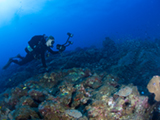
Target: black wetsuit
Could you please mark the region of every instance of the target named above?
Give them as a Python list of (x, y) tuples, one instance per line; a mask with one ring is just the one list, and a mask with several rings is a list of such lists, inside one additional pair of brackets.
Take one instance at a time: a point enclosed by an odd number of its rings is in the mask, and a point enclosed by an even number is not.
[[(35, 56), (40, 56), (43, 66), (43, 67), (47, 67), (45, 61), (45, 55), (46, 51), (48, 51), (53, 54), (56, 54), (60, 52), (58, 51), (54, 51), (49, 47), (46, 46), (46, 41), (44, 37), (45, 36), (39, 35), (32, 37), (32, 39), (28, 42), (30, 46), (33, 50), (32, 52), (27, 52), (27, 55), (24, 57), (18, 57), (22, 59), (21, 61), (15, 60), (13, 60), (11, 61), (19, 65), (23, 65), (27, 63), (33, 61), (31, 60), (35, 59)], [(34, 49), (35, 44), (37, 44), (35, 48)]]

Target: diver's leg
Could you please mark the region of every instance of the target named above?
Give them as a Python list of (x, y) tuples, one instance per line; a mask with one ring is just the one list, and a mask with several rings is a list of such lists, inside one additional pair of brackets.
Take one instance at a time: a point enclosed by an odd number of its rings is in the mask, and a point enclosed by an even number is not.
[(17, 64), (20, 65), (20, 66), (32, 61), (34, 58), (34, 56), (30, 54), (27, 54), (21, 61), (15, 60), (13, 60), (11, 61)]
[(18, 58), (23, 59), (25, 58), (23, 57), (19, 54), (14, 58)]
[(25, 58), (23, 57), (19, 54), (17, 56), (13, 57), (10, 58), (10, 60), (14, 58), (18, 58), (23, 59)]
[(8, 68), (12, 62), (12, 58), (10, 58), (6, 65), (2, 68), (3, 70)]

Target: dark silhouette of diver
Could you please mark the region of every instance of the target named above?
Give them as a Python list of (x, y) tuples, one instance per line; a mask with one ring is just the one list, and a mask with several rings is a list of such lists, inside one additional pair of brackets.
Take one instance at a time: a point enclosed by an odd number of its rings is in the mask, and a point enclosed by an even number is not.
[[(62, 45), (57, 44), (57, 49), (60, 51), (54, 51), (49, 47), (53, 47), (54, 42), (54, 38), (53, 36), (49, 36), (48, 38), (44, 35), (35, 35), (37, 36), (33, 36), (31, 40), (27, 43), (30, 45), (26, 47), (25, 50), (27, 53), (25, 57), (23, 57), (19, 54), (15, 57), (10, 58), (8, 62), (3, 68), (4, 69), (8, 68), (12, 62), (17, 64), (19, 65), (23, 65), (29, 62), (30, 62), (36, 58), (41, 58), (42, 63), (44, 68), (48, 69), (47, 68), (45, 61), (45, 55), (46, 51), (50, 52), (52, 54), (56, 54), (60, 52), (63, 52), (68, 45), (66, 45), (66, 43)], [(69, 38), (73, 36), (71, 33), (67, 33), (68, 36), (69, 34), (69, 36), (67, 40), (67, 44), (69, 41), (69, 46), (71, 43), (69, 40)], [(20, 61), (16, 60), (14, 60), (14, 58), (18, 58), (22, 59)]]

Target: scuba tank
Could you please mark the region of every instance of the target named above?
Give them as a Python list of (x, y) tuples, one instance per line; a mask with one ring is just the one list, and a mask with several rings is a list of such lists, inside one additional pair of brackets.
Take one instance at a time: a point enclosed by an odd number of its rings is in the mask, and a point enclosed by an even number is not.
[(33, 52), (33, 51), (36, 47), (40, 46), (41, 43), (42, 45), (43, 38), (45, 40), (47, 38), (45, 34), (41, 35), (37, 35), (32, 37), (30, 41), (28, 41), (28, 45), (25, 49), (26, 52), (29, 53)]

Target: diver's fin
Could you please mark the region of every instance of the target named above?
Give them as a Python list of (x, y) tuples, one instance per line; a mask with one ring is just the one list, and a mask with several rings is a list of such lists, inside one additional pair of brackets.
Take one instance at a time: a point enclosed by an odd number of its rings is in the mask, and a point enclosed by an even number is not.
[(12, 62), (12, 58), (10, 58), (6, 65), (2, 68), (4, 70), (8, 68)]

